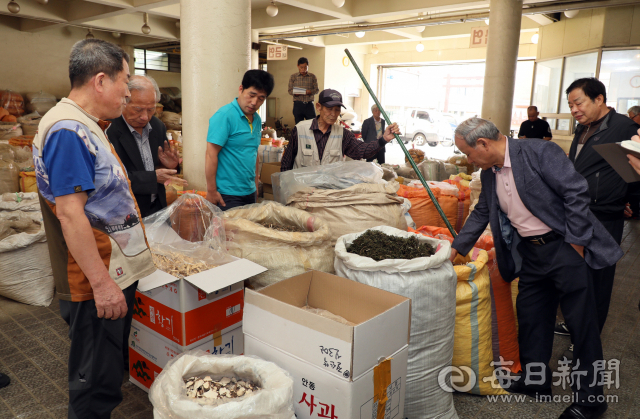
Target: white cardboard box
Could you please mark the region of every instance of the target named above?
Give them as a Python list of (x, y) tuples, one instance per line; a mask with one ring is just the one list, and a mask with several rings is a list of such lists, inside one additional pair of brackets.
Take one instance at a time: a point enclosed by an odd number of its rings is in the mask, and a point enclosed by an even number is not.
[[(145, 391), (148, 391), (152, 383), (169, 361), (187, 350), (183, 347), (169, 343), (158, 334), (148, 329), (133, 320), (129, 340), (129, 367), (130, 381)], [(240, 355), (244, 353), (244, 338), (241, 326), (204, 343), (193, 349), (201, 350), (215, 355), (224, 354)]]
[[(403, 414), (410, 324), (410, 299), (323, 272), (312, 271), (280, 282), (258, 291), (246, 290), (243, 327), (247, 355), (256, 355), (278, 364), (295, 376), (294, 395), (299, 398), (294, 403), (298, 418), (332, 417), (332, 405), (334, 417), (342, 419), (368, 417), (360, 415), (370, 399), (374, 398), (374, 369), (380, 362), (392, 357), (391, 366), (392, 374), (388, 392), (398, 397), (398, 419)], [(310, 412), (312, 403), (299, 403), (305, 393), (304, 380), (309, 381), (322, 383), (323, 393), (306, 392), (309, 397), (318, 397), (327, 407), (329, 416), (320, 416)], [(303, 309), (305, 305), (326, 310), (356, 325), (347, 325)], [(397, 417), (391, 404), (395, 403), (392, 396), (388, 405), (388, 419)]]

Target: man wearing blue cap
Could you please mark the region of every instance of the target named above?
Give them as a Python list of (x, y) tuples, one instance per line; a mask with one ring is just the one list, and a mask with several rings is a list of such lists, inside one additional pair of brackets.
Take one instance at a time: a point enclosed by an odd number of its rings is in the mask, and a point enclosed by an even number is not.
[(370, 158), (374, 156), (390, 141), (394, 138), (394, 133), (401, 133), (396, 123), (390, 125), (385, 129), (383, 137), (374, 142), (365, 143), (356, 139), (352, 131), (344, 129), (337, 121), (343, 106), (341, 93), (331, 89), (324, 89), (320, 94), (316, 108), (318, 116), (313, 119), (299, 122), (294, 129), (291, 136), (291, 140), (283, 155), (281, 166), (281, 172), (297, 168), (324, 165), (341, 161), (345, 155), (355, 160)]

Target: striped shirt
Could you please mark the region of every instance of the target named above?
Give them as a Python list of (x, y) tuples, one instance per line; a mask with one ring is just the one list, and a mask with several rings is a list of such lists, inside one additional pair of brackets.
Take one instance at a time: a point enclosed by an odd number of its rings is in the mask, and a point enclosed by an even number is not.
[[(378, 151), (388, 143), (382, 138), (375, 142), (364, 143), (356, 138), (352, 131), (345, 129), (343, 130), (342, 149), (343, 154), (355, 160), (370, 158), (376, 155)], [(292, 169), (298, 152), (298, 141), (297, 126), (292, 130), (291, 140), (284, 152), (281, 163), (281, 172), (287, 171)], [(331, 132), (331, 125), (324, 134), (318, 127), (318, 116), (313, 121), (310, 128), (313, 130), (314, 136), (317, 146), (320, 158), (321, 160)]]
[[(314, 95), (318, 94), (319, 90), (316, 76), (314, 74), (307, 72), (307, 74), (303, 76), (299, 72), (291, 75), (288, 86), (288, 93), (293, 96), (293, 101), (313, 102), (314, 98)], [(312, 95), (294, 95), (293, 90), (294, 87), (302, 88), (306, 90), (312, 90)]]

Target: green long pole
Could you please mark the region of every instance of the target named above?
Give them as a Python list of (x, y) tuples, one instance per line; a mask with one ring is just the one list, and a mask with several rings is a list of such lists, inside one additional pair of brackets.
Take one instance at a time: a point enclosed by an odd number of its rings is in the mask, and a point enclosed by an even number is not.
[[(394, 134), (397, 141), (415, 172), (418, 176), (423, 186), (428, 193), (439, 214), (442, 218), (453, 237), (457, 237), (457, 235), (443, 211), (434, 195), (414, 161), (398, 134)], [(393, 124), (380, 103), (348, 49), (344, 50), (369, 93), (374, 100), (382, 115), (388, 125)]]

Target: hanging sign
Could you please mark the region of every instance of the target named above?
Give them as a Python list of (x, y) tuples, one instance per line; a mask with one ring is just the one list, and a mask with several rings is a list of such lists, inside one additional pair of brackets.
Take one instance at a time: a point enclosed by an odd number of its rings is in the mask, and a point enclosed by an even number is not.
[(268, 45), (267, 52), (267, 60), (288, 60), (288, 49), (286, 45)]
[(470, 44), (470, 48), (486, 47), (488, 42), (489, 27), (478, 27), (471, 29)]

